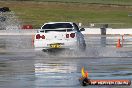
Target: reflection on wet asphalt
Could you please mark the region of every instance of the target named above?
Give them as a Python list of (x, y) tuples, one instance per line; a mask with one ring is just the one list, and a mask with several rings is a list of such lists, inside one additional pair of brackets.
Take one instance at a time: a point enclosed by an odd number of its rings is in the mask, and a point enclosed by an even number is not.
[[(90, 79), (128, 79), (132, 80), (132, 48), (126, 48), (131, 46), (129, 45), (127, 46), (128, 42), (125, 47), (121, 49), (116, 49), (115, 46), (110, 45), (117, 41), (113, 38), (109, 38), (105, 40), (108, 42), (104, 42), (108, 45), (103, 48), (100, 44), (99, 39), (102, 39), (98, 37), (86, 37), (87, 41), (87, 48), (86, 52), (67, 51), (63, 51), (58, 54), (53, 54), (51, 55), (47, 53), (45, 53), (41, 51), (35, 51), (33, 47), (32, 46), (31, 40), (31, 36), (2, 36), (0, 39), (0, 88), (54, 88), (52, 87), (59, 88), (83, 88), (80, 85), (78, 80), (81, 75), (80, 69), (81, 71), (81, 69), (83, 65), (87, 71), (88, 69)], [(89, 86), (86, 88), (131, 88), (132, 86), (122, 86), (124, 87), (118, 86)], [(125, 40), (130, 42), (130, 38)]]

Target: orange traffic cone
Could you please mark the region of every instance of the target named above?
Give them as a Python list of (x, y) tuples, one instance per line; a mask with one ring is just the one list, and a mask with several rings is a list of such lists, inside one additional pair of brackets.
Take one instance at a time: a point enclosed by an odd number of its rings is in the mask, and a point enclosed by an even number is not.
[(116, 46), (116, 48), (121, 48), (120, 40), (119, 38)]

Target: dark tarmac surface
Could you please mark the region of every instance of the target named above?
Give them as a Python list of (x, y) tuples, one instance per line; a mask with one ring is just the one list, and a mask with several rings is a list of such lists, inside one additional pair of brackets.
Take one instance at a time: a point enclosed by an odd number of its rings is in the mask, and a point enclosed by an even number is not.
[[(132, 47), (131, 49), (132, 38), (128, 36), (126, 37), (125, 38), (124, 47), (120, 49), (115, 48), (115, 44), (118, 38), (119, 37), (107, 37), (107, 39), (98, 37), (99, 36), (89, 36), (85, 37), (87, 44), (87, 49), (85, 53), (81, 52), (63, 51), (58, 54), (52, 55), (45, 53), (41, 51), (35, 51), (32, 45), (31, 38), (31, 36), (0, 36), (0, 88), (83, 88), (79, 83), (78, 79), (81, 77), (81, 69), (83, 65), (87, 71), (88, 70), (90, 79), (127, 79), (132, 80)], [(132, 88), (132, 86), (88, 86), (85, 88)]]

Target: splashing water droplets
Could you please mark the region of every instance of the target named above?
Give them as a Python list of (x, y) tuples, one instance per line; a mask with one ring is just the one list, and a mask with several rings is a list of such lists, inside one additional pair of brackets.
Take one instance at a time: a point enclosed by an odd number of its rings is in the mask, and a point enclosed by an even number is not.
[[(6, 45), (5, 45), (7, 50), (12, 50), (17, 49), (26, 48), (30, 46), (31, 46), (30, 41), (29, 43), (30, 39), (31, 38), (24, 38), (28, 36), (23, 36), (18, 34), (21, 34), (22, 33), (21, 26), (21, 22), (18, 18), (13, 11), (9, 12), (6, 12), (0, 13), (0, 30), (1, 28), (2, 32), (7, 33), (6, 38)], [(15, 34), (16, 34), (18, 35), (14, 35)]]
[(10, 11), (12, 12), (8, 12), (0, 13), (0, 17), (3, 19), (0, 23), (1, 23), (1, 28), (7, 30), (7, 32), (12, 31), (14, 32), (15, 30), (16, 32), (21, 28), (20, 23), (20, 21), (19, 21), (17, 16), (16, 16), (14, 12)]

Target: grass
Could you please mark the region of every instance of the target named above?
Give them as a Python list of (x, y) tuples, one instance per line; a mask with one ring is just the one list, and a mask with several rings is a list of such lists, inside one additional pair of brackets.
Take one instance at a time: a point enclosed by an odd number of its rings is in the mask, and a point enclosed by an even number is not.
[(39, 1), (48, 2), (46, 1), (53, 2), (57, 2), (55, 1), (60, 2), (66, 2), (64, 3), (68, 2), (66, 3), (72, 3), (70, 2), (75, 3), (86, 3), (99, 4), (108, 4), (121, 5), (132, 5), (132, 0), (33, 0), (35, 1)]
[(37, 1), (42, 2), (58, 2), (71, 3), (89, 3), (92, 4), (90, 3), (94, 4), (92, 3), (97, 4), (108, 4), (121, 5), (132, 5), (132, 0), (3, 0), (6, 1), (34, 1), (39, 2)]
[[(99, 26), (106, 23), (109, 24), (110, 27), (114, 27), (118, 28), (123, 27), (121, 28), (132, 27), (132, 17), (127, 15), (131, 15), (132, 12), (131, 7), (132, 6), (124, 6), (127, 5), (131, 5), (132, 3), (132, 1), (130, 0), (37, 0), (43, 2), (38, 2), (35, 0), (33, 1), (22, 1), (24, 2), (16, 1), (0, 1), (0, 5), (1, 7), (4, 6), (8, 7), (17, 14), (24, 24), (32, 24), (34, 28), (40, 28), (41, 25), (43, 25), (43, 23), (51, 21), (72, 21), (77, 23), (80, 22), (84, 24), (82, 25), (89, 26), (90, 23), (95, 23), (95, 26)], [(125, 3), (120, 6), (116, 5), (108, 5), (109, 4), (115, 4), (120, 1), (123, 1), (119, 3)], [(92, 3), (97, 3), (99, 2), (104, 4), (87, 4), (91, 2)], [(64, 3), (59, 3), (63, 1), (66, 3)], [(53, 1), (51, 2), (45, 2), (47, 1)], [(54, 2), (54, 1), (58, 1), (59, 2)], [(77, 2), (78, 3), (73, 3), (73, 2)], [(108, 4), (107, 5), (103, 5), (106, 4)], [(69, 2), (67, 3), (65, 2)]]

